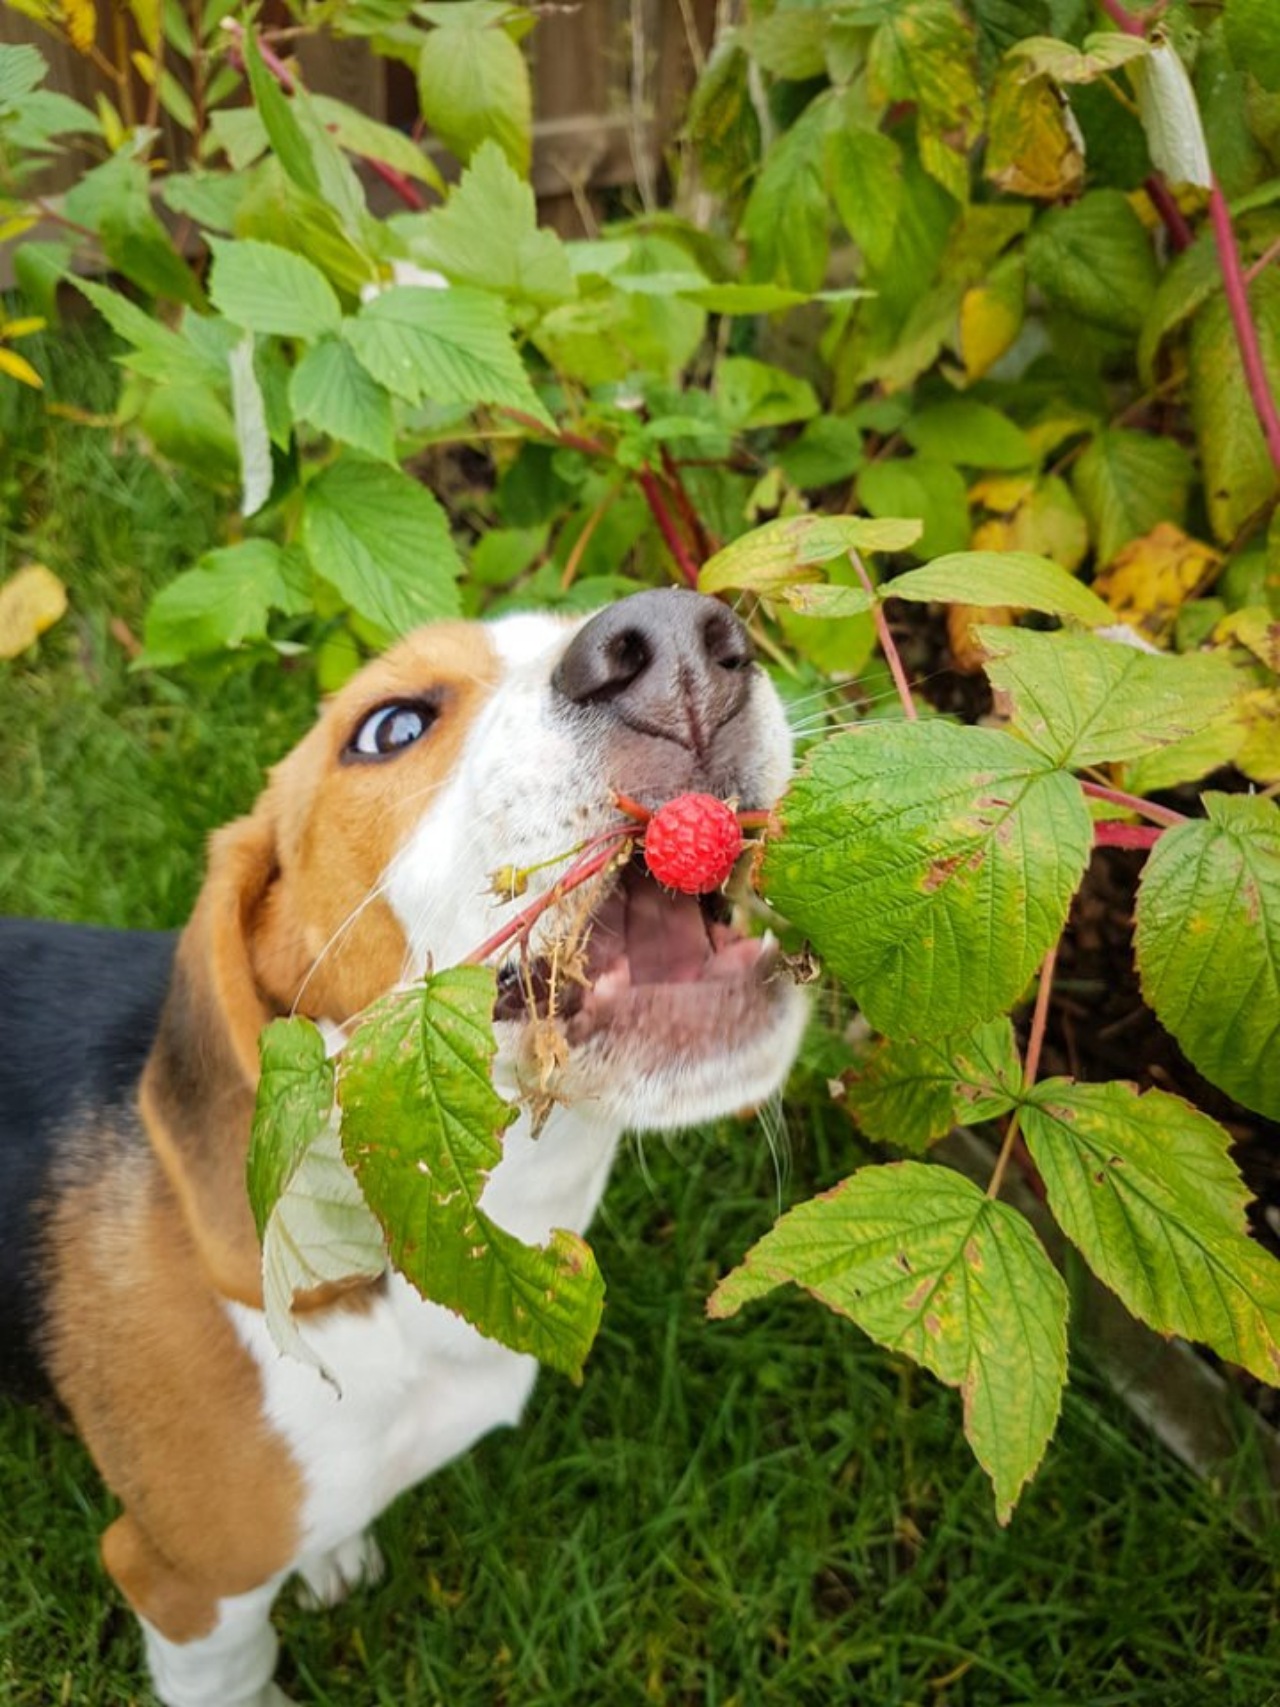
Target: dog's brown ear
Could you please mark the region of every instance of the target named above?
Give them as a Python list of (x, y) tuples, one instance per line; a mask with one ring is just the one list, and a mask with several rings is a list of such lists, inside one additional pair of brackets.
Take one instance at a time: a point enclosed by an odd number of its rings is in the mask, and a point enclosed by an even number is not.
[(179, 941), (172, 980), (141, 1086), (141, 1112), (153, 1145), (175, 1191), (210, 1280), (224, 1295), (255, 1306), (261, 1304), (260, 1249), (246, 1193), (245, 1168), (258, 1074), (258, 1034), (279, 1009), (261, 987), (256, 974), (254, 944), (279, 870), (274, 816), (263, 801), (256, 812), (216, 833), (211, 842), (209, 872), (190, 922)]

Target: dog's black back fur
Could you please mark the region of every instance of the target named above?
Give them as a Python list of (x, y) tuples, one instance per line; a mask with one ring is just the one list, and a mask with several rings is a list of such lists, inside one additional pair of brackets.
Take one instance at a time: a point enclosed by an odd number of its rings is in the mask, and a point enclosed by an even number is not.
[(32, 1345), (38, 1322), (39, 1255), (37, 1249), (47, 1181), (60, 1139), (82, 1112), (102, 1113), (125, 1103), (135, 1089), (151, 1046), (171, 972), (177, 937), (174, 933), (117, 931), (28, 920), (0, 919), (0, 1391), (33, 1398), (47, 1391)]

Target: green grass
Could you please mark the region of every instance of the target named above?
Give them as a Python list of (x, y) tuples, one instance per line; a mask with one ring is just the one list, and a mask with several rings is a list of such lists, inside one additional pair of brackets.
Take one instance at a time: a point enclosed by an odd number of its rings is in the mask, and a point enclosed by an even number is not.
[[(856, 1703), (861, 1707), (1261, 1707), (1280, 1704), (1279, 1536), (1248, 1540), (1232, 1530), (1223, 1503), (1158, 1449), (1088, 1372), (1078, 1369), (1046, 1468), (1005, 1531), (993, 1522), (991, 1496), (962, 1439), (957, 1397), (880, 1354), (847, 1325), (796, 1296), (767, 1301), (730, 1324), (708, 1325), (701, 1306), (715, 1278), (772, 1219), (774, 1167), (759, 1133), (728, 1127), (663, 1145), (620, 1167), (594, 1239), (611, 1290), (605, 1325), (581, 1390), (544, 1376), (522, 1429), (497, 1436), (398, 1503), (379, 1525), (391, 1577), (335, 1612), (306, 1616), (282, 1599), (283, 1681), (300, 1702), (323, 1707), (617, 1707)], [(217, 506), (96, 434), (60, 426), (46, 444), (37, 411), (0, 403), (0, 463), (11, 532), (3, 572), (38, 556), (69, 581), (73, 611), (32, 656), (0, 670), (0, 907), (122, 924), (175, 924), (191, 904), (206, 830), (249, 804), (265, 764), (285, 749), (310, 712), (306, 677), (235, 673), (201, 682), (131, 675), (107, 624), (117, 616), (137, 632), (147, 594), (209, 542)], [(79, 1445), (28, 1412), (0, 1407), (0, 1702), (17, 1707), (145, 1701), (136, 1632), (97, 1564), (96, 1539), (113, 1509)], [(790, 1199), (835, 1180), (859, 1159), (847, 1129), (816, 1097), (789, 1115), (796, 1160)], [(64, 372), (66, 396), (99, 379), (82, 358)]]

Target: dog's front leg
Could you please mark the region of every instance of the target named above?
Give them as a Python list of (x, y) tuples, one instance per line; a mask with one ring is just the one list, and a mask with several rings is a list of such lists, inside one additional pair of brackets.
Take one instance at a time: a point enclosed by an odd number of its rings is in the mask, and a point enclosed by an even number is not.
[(103, 1536), (103, 1557), (109, 1571), (125, 1593), (141, 1623), (154, 1693), (164, 1707), (289, 1707), (289, 1699), (272, 1682), (279, 1645), (270, 1621), (271, 1607), (286, 1573), (279, 1573), (246, 1592), (214, 1599), (172, 1569), (126, 1512)]
[(218, 1603), (217, 1625), (209, 1635), (184, 1643), (173, 1642), (141, 1617), (147, 1658), (155, 1694), (164, 1707), (289, 1707), (289, 1699), (272, 1681), (279, 1646), (268, 1615), (279, 1584), (273, 1584)]

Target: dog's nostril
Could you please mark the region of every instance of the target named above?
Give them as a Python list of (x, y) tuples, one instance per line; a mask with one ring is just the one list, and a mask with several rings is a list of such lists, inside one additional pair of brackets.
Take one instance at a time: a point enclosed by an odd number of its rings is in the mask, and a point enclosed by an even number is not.
[(633, 627), (621, 631), (610, 639), (606, 649), (612, 682), (619, 684), (633, 680), (644, 672), (652, 662), (652, 648), (643, 633)]
[(732, 671), (744, 669), (754, 662), (755, 654), (747, 632), (739, 620), (725, 610), (715, 610), (708, 615), (703, 625), (702, 636), (705, 654), (712, 663), (724, 669)]

